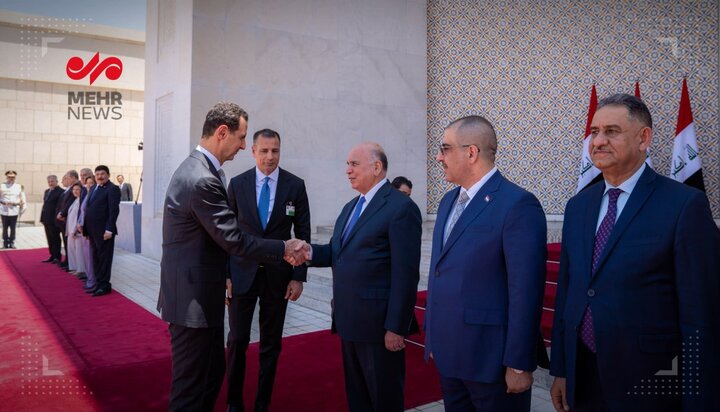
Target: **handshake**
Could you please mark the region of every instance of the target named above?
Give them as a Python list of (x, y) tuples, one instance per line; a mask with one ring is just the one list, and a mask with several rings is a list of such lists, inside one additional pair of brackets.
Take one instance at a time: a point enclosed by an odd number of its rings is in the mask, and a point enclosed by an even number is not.
[(303, 240), (299, 239), (292, 239), (285, 241), (285, 249), (284, 258), (289, 264), (293, 266), (297, 266), (301, 265), (311, 258), (311, 246)]

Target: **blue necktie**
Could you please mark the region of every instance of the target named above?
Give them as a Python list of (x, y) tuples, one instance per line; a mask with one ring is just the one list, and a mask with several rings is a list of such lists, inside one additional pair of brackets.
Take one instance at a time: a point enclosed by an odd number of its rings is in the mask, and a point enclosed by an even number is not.
[(93, 200), (98, 189), (102, 187), (103, 186), (98, 185), (97, 184), (95, 188), (92, 192), (89, 199), (88, 203), (91, 203)]
[(264, 183), (261, 189), (258, 205), (258, 212), (263, 230), (266, 228), (268, 219), (270, 192), (269, 184), (268, 183), (269, 177), (266, 176), (264, 179)]
[(356, 205), (355, 209), (350, 221), (343, 234), (341, 239), (343, 244), (348, 233), (349, 234), (359, 218), (362, 210), (363, 205), (365, 201), (365, 197), (361, 196), (358, 201)]

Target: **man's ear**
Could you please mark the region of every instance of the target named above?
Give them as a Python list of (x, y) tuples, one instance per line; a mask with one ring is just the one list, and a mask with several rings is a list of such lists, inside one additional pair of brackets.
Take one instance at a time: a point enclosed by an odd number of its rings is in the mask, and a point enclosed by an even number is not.
[(222, 140), (226, 138), (229, 130), (227, 125), (222, 125), (218, 126), (214, 134), (219, 140)]
[(640, 136), (641, 140), (640, 147), (641, 151), (646, 151), (650, 146), (652, 142), (653, 132), (651, 128), (649, 127), (644, 127), (640, 132)]

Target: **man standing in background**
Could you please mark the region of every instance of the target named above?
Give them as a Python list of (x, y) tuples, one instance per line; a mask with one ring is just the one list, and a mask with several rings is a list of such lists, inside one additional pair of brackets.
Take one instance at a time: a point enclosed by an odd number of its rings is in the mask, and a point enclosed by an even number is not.
[(133, 201), (133, 194), (132, 187), (130, 183), (125, 183), (124, 175), (117, 175), (117, 179), (121, 194), (121, 201)]
[(2, 219), (3, 233), (3, 248), (15, 248), (14, 241), (15, 241), (17, 220), (21, 210), (22, 202), (22, 190), (21, 185), (15, 182), (17, 174), (14, 170), (9, 170), (5, 172), (6, 182), (0, 184), (0, 215)]
[[(229, 300), (228, 373), (228, 411), (243, 411), (243, 388), (246, 365), (246, 353), (250, 338), (252, 319), (258, 299), (260, 304), (260, 330), (259, 371), (257, 391), (255, 398), (255, 411), (267, 411), (270, 403), (277, 366), (281, 350), (282, 335), (288, 300), (295, 301), (301, 296), (308, 269), (305, 265), (294, 267), (283, 261), (259, 261), (240, 256), (230, 256), (230, 273), (232, 281), (228, 291)], [(309, 205), (304, 180), (279, 167), (281, 140), (279, 134), (273, 130), (263, 129), (253, 135), (252, 153), (256, 163), (255, 167), (232, 179), (228, 188), (229, 205), (236, 214), (239, 228), (248, 234), (267, 239), (289, 240), (292, 229), (296, 238), (309, 242), (311, 233)]]
[(109, 168), (104, 165), (100, 165), (95, 168), (96, 184), (89, 196), (85, 212), (83, 234), (88, 236), (93, 258), (93, 266), (96, 279), (96, 288), (91, 295), (95, 297), (102, 296), (111, 293), (111, 270), (114, 252), (114, 242), (117, 231), (116, 223), (119, 213), (120, 192), (118, 187), (109, 180), (110, 176)]
[(55, 225), (56, 210), (58, 207), (58, 203), (63, 193), (63, 189), (58, 186), (57, 175), (49, 175), (47, 178), (48, 188), (44, 193), (40, 221), (43, 224), (48, 245), (49, 256), (44, 262), (59, 264), (61, 259), (61, 246), (62, 242), (60, 229)]

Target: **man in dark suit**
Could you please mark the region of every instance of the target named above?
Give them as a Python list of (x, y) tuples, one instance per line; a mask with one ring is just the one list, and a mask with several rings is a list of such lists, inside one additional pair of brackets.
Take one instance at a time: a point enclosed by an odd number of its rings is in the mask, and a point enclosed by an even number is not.
[(332, 238), (328, 245), (312, 245), (311, 265), (321, 267), (333, 266), (333, 323), (341, 338), (346, 390), (350, 411), (403, 411), (405, 368), (404, 337), (409, 334), (413, 323), (419, 271), (421, 232), (421, 215), (417, 206), (409, 197), (392, 187), (386, 178), (388, 162), (381, 145), (365, 142), (353, 148), (348, 155), (346, 172), (352, 187), (361, 194), (345, 205), (336, 222)]
[(652, 140), (652, 118), (646, 105), (633, 95), (617, 94), (601, 101), (592, 120), (589, 153), (594, 164), (602, 171), (604, 179), (570, 199), (565, 209), (560, 268), (552, 340), (551, 374), (557, 376), (550, 391), (556, 410), (591, 411), (720, 411), (720, 342), (717, 337), (720, 332), (720, 234), (712, 218), (707, 198), (702, 192), (657, 174), (645, 164), (646, 152)]
[[(260, 308), (260, 339), (258, 388), (255, 399), (255, 411), (267, 411), (270, 402), (277, 365), (281, 349), (282, 334), (288, 300), (297, 300), (302, 292), (308, 269), (305, 265), (294, 267), (285, 262), (263, 262), (239, 256), (230, 256), (231, 289), (227, 295), (231, 296), (228, 310), (230, 331), (228, 338), (228, 411), (243, 411), (243, 386), (245, 374), (246, 352), (249, 343), (253, 314), (259, 298)], [(228, 191), (229, 203), (232, 210), (236, 213), (240, 229), (247, 233), (261, 238), (287, 240), (291, 238), (291, 229), (294, 230), (295, 237), (309, 242), (311, 233), (309, 206), (304, 181), (296, 176), (279, 167), (281, 141), (278, 132), (264, 128), (253, 135), (252, 153), (257, 166), (231, 179)]]
[(234, 103), (218, 103), (207, 114), (200, 143), (187, 159), (183, 161), (171, 178), (166, 195), (163, 218), (163, 251), (161, 263), (161, 284), (157, 307), (163, 320), (168, 321), (171, 338), (173, 373), (169, 410), (212, 411), (223, 380), (225, 365), (223, 334), (225, 289), (228, 267), (228, 254), (239, 255), (266, 262), (279, 261), (285, 256), (296, 255), (298, 265), (305, 260), (299, 253), (302, 241), (288, 241), (260, 239), (244, 233), (239, 227), (235, 213), (229, 208), (222, 165), (226, 160), (232, 160), (239, 150), (244, 149), (248, 114)]
[(121, 194), (121, 201), (133, 201), (133, 194), (132, 187), (130, 183), (125, 183), (125, 179), (123, 175), (119, 174), (116, 176)]
[(70, 170), (63, 176), (62, 183), (65, 189), (58, 202), (56, 212), (55, 223), (62, 236), (63, 247), (65, 251), (65, 260), (58, 263), (58, 266), (64, 270), (68, 272), (67, 249), (66, 219), (68, 215), (70, 207), (74, 200), (71, 187), (77, 182), (79, 178), (77, 170)]
[(116, 223), (119, 213), (120, 192), (118, 187), (109, 180), (110, 175), (109, 168), (104, 165), (100, 165), (95, 168), (95, 177), (96, 183), (89, 195), (84, 218), (83, 235), (88, 237), (92, 254), (93, 267), (96, 280), (96, 288), (91, 295), (95, 297), (102, 296), (111, 293), (111, 270), (114, 251), (114, 242), (117, 231)]
[(60, 263), (61, 257), (61, 234), (60, 229), (55, 225), (56, 211), (58, 207), (58, 203), (64, 191), (58, 185), (57, 175), (49, 175), (47, 178), (48, 188), (44, 193), (40, 220), (44, 227), (50, 256), (42, 262)]
[(506, 179), (495, 167), (497, 140), (494, 128), (488, 120), (479, 116), (467, 116), (451, 122), (445, 129), (437, 158), (444, 171), (447, 181), (459, 186), (448, 192), (440, 202), (433, 237), (428, 289), (428, 302), (425, 320), (426, 340), (425, 356), (434, 359), (439, 372), (446, 411), (530, 411), (532, 375), (537, 366), (537, 349), (545, 276), (546, 252), (546, 220), (542, 207), (535, 196)]

